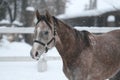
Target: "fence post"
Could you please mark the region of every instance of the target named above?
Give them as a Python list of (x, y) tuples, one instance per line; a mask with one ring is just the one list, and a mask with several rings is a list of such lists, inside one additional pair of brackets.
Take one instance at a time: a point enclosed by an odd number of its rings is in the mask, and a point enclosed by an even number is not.
[(47, 71), (47, 60), (44, 58), (47, 56), (43, 55), (42, 58), (39, 59), (37, 66), (38, 72), (42, 72)]

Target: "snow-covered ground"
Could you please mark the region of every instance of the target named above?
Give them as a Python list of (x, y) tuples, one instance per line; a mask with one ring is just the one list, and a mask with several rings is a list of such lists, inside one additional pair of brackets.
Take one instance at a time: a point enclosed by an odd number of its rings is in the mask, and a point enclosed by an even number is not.
[(13, 42), (11, 43), (6, 40), (7, 41), (3, 40), (5, 41), (1, 41), (0, 44), (0, 58), (1, 56), (4, 57), (10, 56), (8, 57), (13, 56), (29, 56), (29, 51), (30, 53), (31, 46), (23, 42)]
[(67, 80), (65, 77), (65, 76), (62, 71), (62, 62), (58, 60), (56, 61), (48, 61), (48, 63), (47, 61), (48, 67), (47, 71), (43, 72), (38, 72), (37, 69), (37, 62), (0, 62), (0, 80)]
[[(50, 60), (52, 61), (47, 61), (47, 71), (43, 72), (38, 72), (37, 67), (38, 62), (36, 61), (27, 61), (29, 62), (21, 61), (22, 62), (18, 61), (14, 61), (12, 62), (8, 61), (6, 62), (0, 61), (0, 80), (67, 80), (64, 74), (63, 75), (62, 66), (62, 61), (60, 60)], [(24, 42), (14, 42), (10, 43), (5, 39), (3, 39), (0, 43), (0, 57), (11, 57), (16, 56), (14, 57), (19, 57), (23, 56), (30, 57), (30, 52), (31, 46), (27, 44)], [(59, 56), (59, 55), (56, 49), (54, 48), (48, 52), (47, 55), (48, 56)]]
[[(11, 57), (16, 56), (17, 57), (21, 56), (30, 57), (30, 51), (32, 47), (28, 44), (23, 41), (24, 42), (11, 42), (11, 43), (7, 41), (6, 36), (4, 36), (4, 37), (0, 42), (0, 58), (1, 56), (4, 57)], [(45, 55), (48, 56), (55, 56), (59, 57), (58, 50), (57, 52), (56, 48), (52, 48), (54, 49), (49, 50), (47, 54)]]

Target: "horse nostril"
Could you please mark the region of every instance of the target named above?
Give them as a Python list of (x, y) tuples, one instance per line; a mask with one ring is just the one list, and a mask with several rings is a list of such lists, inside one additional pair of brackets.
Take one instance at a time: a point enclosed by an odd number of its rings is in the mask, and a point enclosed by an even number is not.
[(37, 52), (36, 50), (35, 57), (37, 57), (39, 53), (38, 54), (38, 50)]

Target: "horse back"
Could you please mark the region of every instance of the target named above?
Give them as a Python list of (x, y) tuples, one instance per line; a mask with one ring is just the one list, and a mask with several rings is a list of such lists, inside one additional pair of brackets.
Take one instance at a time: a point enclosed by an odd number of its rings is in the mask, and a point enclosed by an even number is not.
[(120, 29), (118, 30), (114, 30), (107, 33), (108, 34), (113, 35), (111, 36), (115, 36), (113, 37), (120, 40)]
[[(91, 66), (90, 71), (91, 73), (92, 71), (92, 74), (89, 75), (93, 76), (96, 75), (97, 76), (107, 78), (112, 76), (110, 75), (114, 76), (120, 69), (120, 30), (115, 30), (99, 35), (92, 35), (94, 36), (91, 40), (92, 43), (94, 43), (90, 46), (92, 46), (92, 50), (91, 48), (89, 49), (88, 47), (89, 52), (88, 53), (90, 54), (87, 54), (86, 52), (87, 55), (89, 58), (86, 58), (88, 64), (89, 62)], [(89, 57), (88, 55), (89, 55), (91, 56)], [(85, 55), (85, 53), (84, 54), (82, 55)], [(93, 74), (95, 75), (91, 75)], [(85, 63), (85, 60), (84, 61)]]
[[(96, 44), (93, 45), (93, 49), (94, 53), (93, 51), (94, 60), (98, 62), (96, 63), (99, 63), (100, 67), (102, 67), (100, 71), (102, 71), (101, 73), (105, 75), (107, 75), (111, 73), (116, 72), (118, 70), (120, 70), (120, 30), (112, 30), (114, 31), (110, 31), (110, 32), (99, 35), (95, 35), (95, 39), (94, 43)], [(104, 67), (104, 71), (103, 69)]]

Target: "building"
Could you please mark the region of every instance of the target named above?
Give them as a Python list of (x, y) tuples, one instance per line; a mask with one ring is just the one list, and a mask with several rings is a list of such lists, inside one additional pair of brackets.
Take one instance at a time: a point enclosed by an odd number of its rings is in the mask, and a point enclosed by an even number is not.
[[(113, 26), (117, 27), (120, 26), (120, 9), (118, 4), (114, 5), (116, 4), (111, 4), (111, 5), (108, 3), (112, 3), (110, 1), (106, 3), (109, 4), (109, 7), (107, 7), (103, 4), (106, 4), (103, 2), (99, 2), (102, 0), (90, 0), (88, 5), (85, 6), (85, 10), (81, 12), (76, 13), (73, 15), (69, 15), (69, 12), (70, 14), (76, 12), (72, 9), (70, 13), (69, 11), (68, 14), (59, 15), (58, 18), (62, 19), (67, 23), (73, 26), (95, 26), (104, 27), (102, 26), (107, 27), (107, 26), (109, 27)], [(101, 6), (102, 4), (102, 8), (98, 8)], [(75, 10), (79, 11), (79, 7), (78, 9)], [(80, 5), (79, 3), (78, 7)]]

